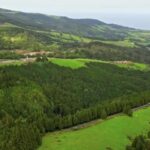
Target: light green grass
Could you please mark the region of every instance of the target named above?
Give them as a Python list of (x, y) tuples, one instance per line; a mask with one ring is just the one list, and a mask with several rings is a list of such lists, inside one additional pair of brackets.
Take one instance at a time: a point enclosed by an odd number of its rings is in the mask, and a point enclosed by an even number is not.
[(132, 41), (125, 39), (127, 40), (119, 41), (101, 41), (107, 44), (112, 44), (118, 46), (124, 47), (128, 47), (131, 48), (136, 47), (135, 43), (134, 42), (130, 42)]
[(74, 41), (83, 42), (87, 43), (93, 41), (89, 38), (88, 38), (77, 36), (72, 34), (62, 33), (56, 32), (52, 31), (54, 32), (50, 32), (51, 36), (55, 37), (55, 39), (60, 39), (61, 37), (62, 41), (66, 42), (69, 41)]
[(102, 63), (106, 63), (116, 65), (119, 67), (127, 69), (135, 70), (146, 71), (150, 71), (150, 65), (146, 64), (139, 63), (129, 62), (125, 63), (110, 61), (106, 61), (91, 59), (80, 59), (82, 58), (76, 59), (66, 59), (56, 58), (53, 58), (49, 59), (49, 61), (55, 64), (60, 66), (67, 67), (74, 69), (77, 69), (82, 67), (86, 67), (86, 64), (89, 63), (95, 62)]
[(100, 123), (87, 128), (81, 129), (77, 131), (66, 131), (51, 133), (47, 134), (43, 139), (43, 141), (42, 146), (37, 150), (108, 150), (105, 148), (110, 147), (114, 150), (125, 150), (125, 146), (130, 143), (129, 136), (133, 138), (137, 135), (146, 133), (150, 128), (150, 123), (149, 125), (150, 119), (150, 107), (148, 108), (139, 110), (135, 112), (134, 113), (133, 117), (130, 118), (130, 117), (122, 115), (121, 116), (117, 116), (112, 119), (107, 120)]
[(57, 65), (65, 67), (68, 67), (73, 69), (77, 69), (82, 67), (86, 67), (85, 62), (86, 64), (86, 62), (78, 60), (79, 59), (65, 59), (55, 58), (51, 58), (53, 59), (49, 59), (49, 61)]
[(132, 63), (132, 62), (128, 64), (117, 64), (117, 66), (124, 68), (135, 70), (146, 71), (150, 71), (150, 65), (146, 64), (138, 63)]
[(86, 67), (86, 64), (89, 63), (95, 62), (104, 63), (109, 63), (111, 62), (98, 60), (92, 59), (84, 59), (80, 58), (74, 59), (69, 59), (55, 58), (50, 58), (49, 61), (55, 64), (60, 66), (67, 67), (74, 69), (77, 69), (82, 67)]
[[(91, 59), (84, 59), (80, 58), (76, 59), (70, 59), (54, 58), (50, 58), (49, 61), (55, 64), (63, 67), (67, 67), (73, 69), (78, 69), (83, 67), (87, 67), (88, 62), (89, 63), (95, 63), (93, 62), (102, 63), (112, 64), (122, 68), (134, 70), (146, 71), (150, 71), (150, 65), (146, 64), (130, 62), (125, 63), (110, 61), (106, 61)], [(25, 63), (21, 60), (11, 60), (13, 61), (9, 60), (11, 61), (7, 63), (0, 63), (0, 68), (1, 66), (16, 65), (21, 65)]]
[(0, 67), (13, 66), (19, 66), (24, 64), (26, 63), (21, 61), (17, 60), (19, 61), (14, 61), (6, 63), (0, 63)]

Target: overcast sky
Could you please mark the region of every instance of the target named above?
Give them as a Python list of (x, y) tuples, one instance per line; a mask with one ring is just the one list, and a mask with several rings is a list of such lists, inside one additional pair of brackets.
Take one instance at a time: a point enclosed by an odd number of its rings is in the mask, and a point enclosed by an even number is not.
[(114, 23), (133, 27), (146, 29), (150, 29), (150, 0), (0, 0), (0, 7), (10, 9), (23, 11), (28, 12), (38, 12), (47, 14), (54, 15), (66, 16), (76, 18), (95, 18), (104, 21), (108, 23)]

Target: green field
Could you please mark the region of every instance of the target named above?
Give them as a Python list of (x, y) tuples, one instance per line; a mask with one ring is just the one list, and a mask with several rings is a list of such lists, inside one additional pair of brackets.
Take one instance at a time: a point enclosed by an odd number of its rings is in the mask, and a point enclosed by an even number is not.
[(60, 66), (67, 67), (74, 69), (81, 68), (81, 67), (85, 67), (86, 65), (85, 66), (86, 61), (82, 61), (77, 59), (65, 59), (53, 58), (49, 60), (51, 61), (50, 62), (54, 63), (55, 64)]
[(108, 63), (116, 65), (119, 67), (133, 70), (148, 71), (150, 70), (150, 65), (146, 64), (131, 62), (124, 64), (126, 63), (116, 63), (112, 61), (105, 61), (90, 59), (66, 59), (56, 58), (53, 58), (49, 59), (49, 61), (55, 64), (60, 66), (67, 67), (74, 69), (77, 69), (82, 67), (86, 67), (86, 63), (95, 62), (104, 63)]
[(42, 146), (37, 150), (106, 150), (112, 148), (112, 150), (125, 150), (125, 146), (130, 143), (129, 137), (130, 137), (134, 138), (136, 135), (143, 134), (148, 130), (150, 129), (150, 123), (149, 125), (150, 119), (150, 107), (148, 108), (142, 109), (135, 112), (134, 111), (133, 117), (124, 116), (124, 115), (114, 117), (114, 118), (106, 120), (101, 123), (92, 126), (87, 128), (82, 129), (75, 131), (66, 131), (51, 133), (47, 134), (43, 139), (43, 141)]
[(130, 41), (131, 40), (125, 40), (121, 41), (101, 41), (107, 44), (110, 44), (123, 47), (132, 47), (130, 48), (136, 47), (135, 43)]
[[(134, 70), (146, 71), (150, 71), (150, 65), (148, 64), (139, 63), (131, 62), (124, 64), (126, 63), (121, 63), (113, 61), (105, 61), (93, 59), (80, 59), (82, 58), (76, 59), (69, 59), (55, 58), (51, 58), (48, 60), (54, 64), (64, 67), (68, 67), (72, 69), (78, 69), (83, 67), (87, 67), (87, 64), (90, 63), (95, 63), (93, 62), (102, 63), (107, 63), (115, 65), (122, 68)], [(9, 59), (11, 60), (6, 63), (0, 63), (0, 67), (2, 66), (17, 65), (21, 65), (25, 63), (27, 63), (20, 60), (13, 60)]]
[(146, 71), (150, 71), (150, 65), (149, 64), (135, 63), (131, 63), (133, 62), (126, 64), (117, 64), (117, 66), (124, 68), (135, 70)]

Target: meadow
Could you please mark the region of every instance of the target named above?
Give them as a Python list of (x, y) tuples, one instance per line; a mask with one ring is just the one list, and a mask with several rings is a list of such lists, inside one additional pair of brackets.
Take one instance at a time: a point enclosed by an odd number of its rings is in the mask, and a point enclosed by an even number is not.
[(57, 65), (64, 67), (68, 67), (73, 69), (77, 69), (82, 67), (86, 67), (87, 65), (87, 63), (97, 62), (100, 63), (107, 63), (115, 65), (122, 68), (134, 70), (145, 71), (149, 71), (150, 69), (150, 65), (141, 63), (132, 62), (128, 61), (125, 64), (124, 61), (117, 62), (113, 61), (105, 61), (93, 59), (70, 59), (54, 58), (50, 58), (49, 61)]
[(80, 68), (81, 67), (85, 67), (86, 66), (85, 62), (86, 64), (86, 61), (81, 61), (77, 59), (63, 59), (57, 58), (53, 58), (49, 60), (51, 61), (50, 62), (54, 63), (55, 64), (60, 66), (67, 67), (74, 69)]
[(134, 111), (133, 117), (129, 117), (124, 115), (119, 115), (114, 117), (114, 118), (103, 121), (99, 120), (100, 123), (93, 125), (90, 127), (85, 128), (77, 130), (63, 131), (56, 132), (47, 134), (43, 139), (42, 146), (37, 150), (93, 150), (125, 150), (126, 145), (130, 144), (131, 140), (129, 140), (140, 134), (143, 134), (147, 132), (150, 128), (150, 123), (149, 125), (150, 120), (149, 115), (150, 117), (150, 107), (148, 108), (142, 109), (135, 112)]

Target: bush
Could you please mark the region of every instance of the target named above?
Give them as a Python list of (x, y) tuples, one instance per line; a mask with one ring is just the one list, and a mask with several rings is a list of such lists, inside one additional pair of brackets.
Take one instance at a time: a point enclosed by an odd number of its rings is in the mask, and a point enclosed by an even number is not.
[(48, 62), (48, 58), (45, 56), (39, 56), (36, 58), (36, 62)]

